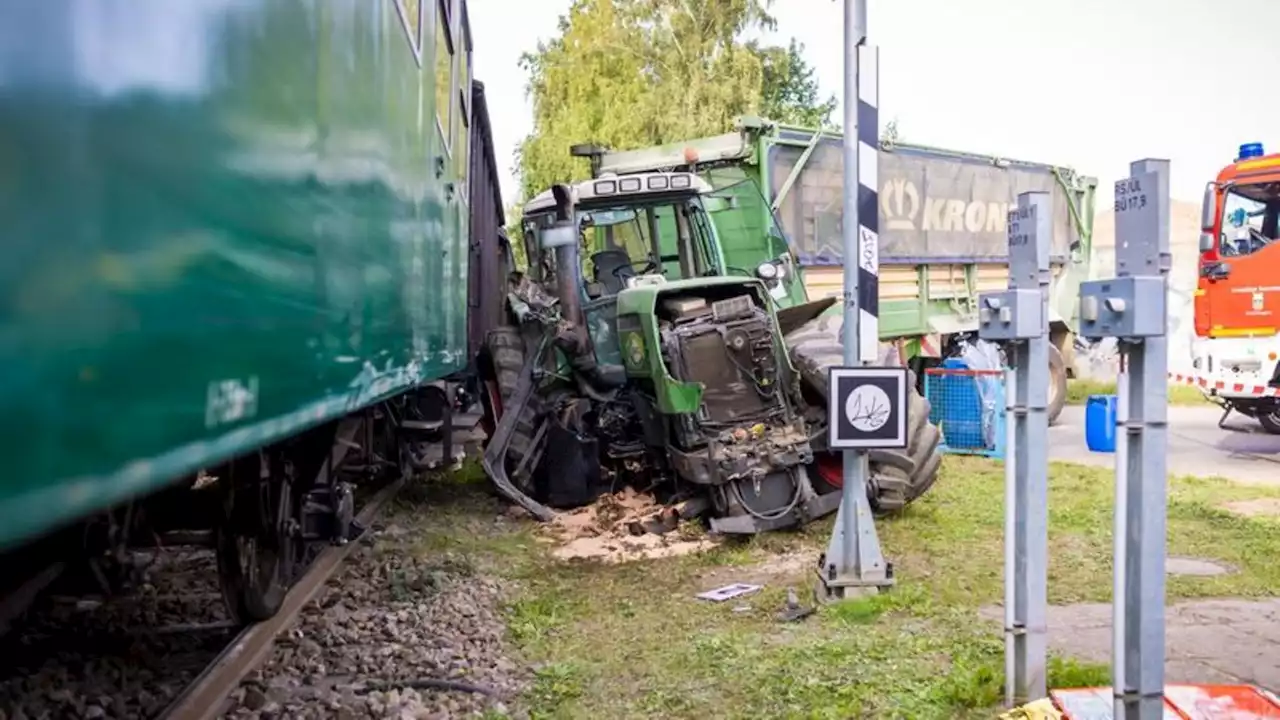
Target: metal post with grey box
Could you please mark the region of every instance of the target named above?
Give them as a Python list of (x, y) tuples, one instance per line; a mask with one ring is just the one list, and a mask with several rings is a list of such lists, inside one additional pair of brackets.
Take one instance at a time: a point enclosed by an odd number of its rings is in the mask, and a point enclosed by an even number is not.
[(1012, 706), (1046, 695), (1048, 519), (1047, 504), (1048, 385), (1050, 252), (1052, 229), (1052, 201), (1048, 192), (1022, 192), (1008, 218), (1009, 286), (1006, 291), (981, 294), (979, 305), (979, 334), (982, 339), (1003, 344), (1010, 367), (1006, 374), (1008, 448), (1005, 465), (1005, 599), (1006, 701)]
[(1114, 718), (1125, 720), (1164, 717), (1164, 622), (1167, 479), (1167, 279), (1171, 264), (1170, 229), (1169, 162), (1164, 160), (1144, 160), (1131, 163), (1130, 177), (1115, 183), (1116, 241), (1116, 278), (1083, 283), (1080, 292), (1081, 335), (1090, 339), (1113, 337), (1119, 340), (1121, 367), (1118, 382), (1114, 548), (1113, 673)]

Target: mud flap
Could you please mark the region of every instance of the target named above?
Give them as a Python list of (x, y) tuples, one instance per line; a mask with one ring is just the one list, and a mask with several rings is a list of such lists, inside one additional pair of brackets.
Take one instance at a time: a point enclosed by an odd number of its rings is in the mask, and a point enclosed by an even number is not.
[(548, 522), (555, 517), (554, 512), (519, 490), (510, 480), (507, 473), (505, 460), (514, 429), (522, 411), (534, 393), (533, 372), (546, 346), (545, 335), (537, 349), (527, 357), (510, 404), (505, 410), (482, 457), (482, 466), (495, 487), (501, 494), (528, 511), (538, 520)]
[(546, 455), (542, 468), (538, 473), (539, 485), (538, 494), (550, 506), (556, 508), (578, 508), (594, 502), (602, 493), (601, 471), (597, 441), (555, 421), (551, 421), (547, 442), (555, 451)]

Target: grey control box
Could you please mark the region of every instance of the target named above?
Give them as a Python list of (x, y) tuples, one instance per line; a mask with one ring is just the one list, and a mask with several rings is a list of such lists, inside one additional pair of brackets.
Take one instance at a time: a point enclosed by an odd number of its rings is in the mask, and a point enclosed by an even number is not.
[(1019, 288), (981, 294), (979, 301), (979, 337), (984, 340), (999, 342), (1025, 340), (1042, 337), (1045, 325), (1043, 294), (1039, 288)]
[(1144, 338), (1162, 336), (1166, 331), (1165, 324), (1166, 282), (1163, 276), (1129, 276), (1112, 279), (1082, 282), (1080, 289), (1080, 336), (1091, 339), (1108, 338)]

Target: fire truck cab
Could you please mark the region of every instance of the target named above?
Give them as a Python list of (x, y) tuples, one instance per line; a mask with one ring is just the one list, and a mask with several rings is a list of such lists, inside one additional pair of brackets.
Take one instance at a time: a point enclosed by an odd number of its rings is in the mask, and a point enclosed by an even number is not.
[(1193, 365), (1203, 390), (1223, 405), (1258, 419), (1268, 432), (1280, 434), (1280, 401), (1271, 388), (1280, 388), (1280, 154), (1266, 155), (1260, 142), (1241, 145), (1239, 156), (1206, 187), (1202, 209), (1198, 281), (1194, 301)]

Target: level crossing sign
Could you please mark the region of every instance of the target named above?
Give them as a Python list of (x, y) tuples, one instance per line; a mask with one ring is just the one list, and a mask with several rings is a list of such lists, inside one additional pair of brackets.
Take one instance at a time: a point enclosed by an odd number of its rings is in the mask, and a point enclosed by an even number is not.
[(828, 385), (829, 449), (836, 450), (881, 449), (903, 449), (907, 447), (907, 394), (908, 370), (902, 367), (851, 366), (830, 368)]

